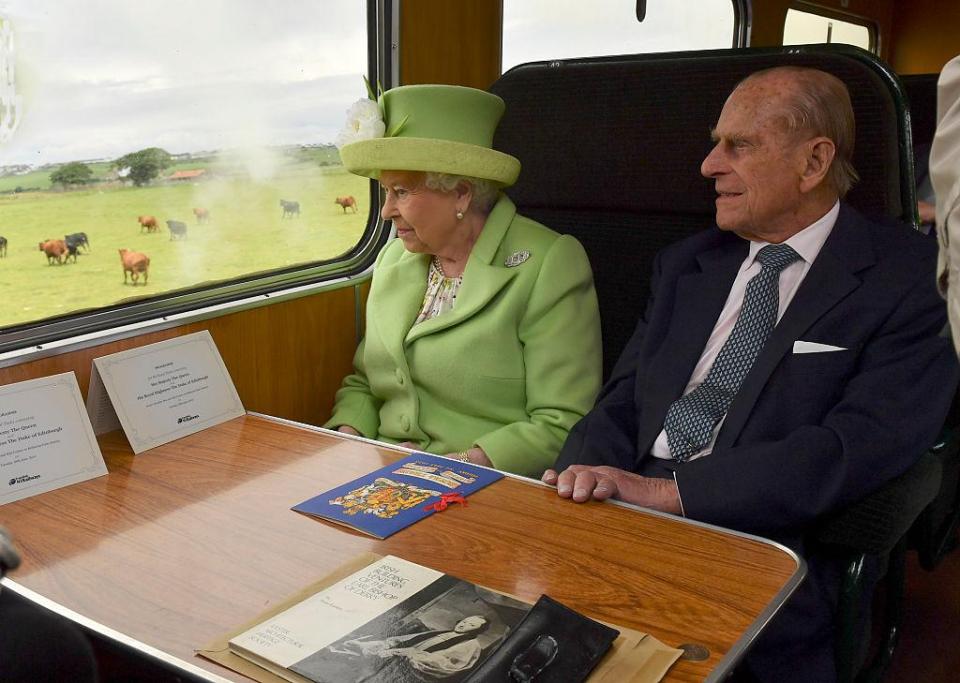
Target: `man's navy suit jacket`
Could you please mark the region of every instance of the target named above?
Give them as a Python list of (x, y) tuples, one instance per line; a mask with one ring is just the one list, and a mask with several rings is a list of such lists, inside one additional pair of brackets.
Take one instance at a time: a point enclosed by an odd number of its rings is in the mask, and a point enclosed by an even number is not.
[[(818, 518), (859, 499), (909, 468), (937, 437), (956, 387), (958, 368), (949, 340), (938, 336), (946, 323), (946, 309), (935, 288), (936, 243), (905, 226), (874, 224), (843, 203), (836, 224), (728, 409), (711, 455), (681, 464), (649, 455), (671, 403), (682, 395), (723, 307), (740, 266), (748, 253), (748, 242), (734, 234), (711, 228), (665, 249), (655, 260), (650, 303), (592, 411), (574, 427), (556, 463), (560, 472), (571, 464), (608, 465), (650, 476), (676, 477), (686, 517), (776, 539), (806, 556), (812, 573), (790, 605), (805, 612), (805, 628), (827, 625), (836, 595), (836, 571), (824, 572), (804, 546), (803, 536)], [(845, 349), (818, 353), (792, 353), (795, 341), (815, 342)], [(785, 639), (796, 635), (796, 628), (787, 624)]]

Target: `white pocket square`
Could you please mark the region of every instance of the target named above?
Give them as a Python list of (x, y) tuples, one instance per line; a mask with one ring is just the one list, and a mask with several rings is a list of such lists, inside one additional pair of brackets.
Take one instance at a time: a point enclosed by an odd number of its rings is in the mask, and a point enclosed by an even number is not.
[(838, 351), (843, 351), (847, 350), (846, 348), (825, 344), (798, 340), (794, 342), (793, 349), (793, 354), (831, 352)]

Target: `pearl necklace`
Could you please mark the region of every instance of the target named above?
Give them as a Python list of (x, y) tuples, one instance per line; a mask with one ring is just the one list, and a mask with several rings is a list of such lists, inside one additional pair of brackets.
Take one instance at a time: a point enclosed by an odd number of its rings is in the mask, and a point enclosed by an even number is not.
[(462, 272), (458, 277), (455, 278), (447, 276), (442, 266), (438, 256), (434, 255), (432, 258), (432, 262), (434, 266), (444, 279), (454, 279), (458, 281), (458, 282), (462, 282), (463, 276)]

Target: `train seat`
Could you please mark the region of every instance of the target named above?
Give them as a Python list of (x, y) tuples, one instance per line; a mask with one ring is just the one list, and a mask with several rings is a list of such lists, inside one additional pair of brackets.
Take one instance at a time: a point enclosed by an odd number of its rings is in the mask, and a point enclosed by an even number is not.
[(713, 224), (715, 194), (712, 183), (699, 175), (700, 164), (711, 148), (710, 132), (729, 93), (740, 79), (759, 69), (786, 64), (811, 65), (833, 73), (850, 85), (857, 124), (854, 164), (862, 177), (846, 200), (869, 216), (913, 221), (915, 198), (904, 100), (891, 73), (868, 52), (844, 45), (704, 51), (529, 63), (509, 70), (490, 89), (508, 103), (495, 137), (495, 147), (518, 157), (524, 166), (517, 183), (506, 191), (521, 213), (581, 240), (593, 266), (600, 305), (604, 344), (604, 377), (608, 376), (634, 328), (649, 295), (649, 276), (654, 256), (661, 248)]

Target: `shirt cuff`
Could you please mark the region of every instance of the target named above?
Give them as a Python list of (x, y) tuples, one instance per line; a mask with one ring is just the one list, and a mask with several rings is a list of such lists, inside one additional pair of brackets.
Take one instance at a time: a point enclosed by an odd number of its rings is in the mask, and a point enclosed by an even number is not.
[(674, 481), (677, 491), (678, 498), (680, 505), (681, 516), (686, 517), (681, 494), (680, 495), (679, 483), (677, 479), (677, 475), (675, 469), (673, 472), (673, 477)]

